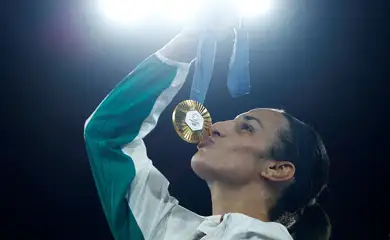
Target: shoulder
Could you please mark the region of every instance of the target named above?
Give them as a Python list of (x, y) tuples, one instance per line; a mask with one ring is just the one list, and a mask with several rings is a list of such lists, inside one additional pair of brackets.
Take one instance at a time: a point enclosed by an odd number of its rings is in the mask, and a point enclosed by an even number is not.
[(264, 222), (260, 220), (253, 218), (243, 214), (235, 213), (231, 213), (226, 219), (229, 226), (228, 228), (234, 229), (231, 234), (238, 236), (248, 236), (247, 240), (248, 239), (252, 239), (251, 237), (255, 237), (253, 239), (260, 239), (281, 240), (291, 240), (293, 239), (289, 233), (286, 227), (279, 223), (275, 222)]
[(205, 217), (199, 215), (177, 204), (170, 212), (167, 217), (167, 221), (162, 221), (160, 225), (155, 229), (157, 230), (156, 235), (159, 236), (164, 236), (162, 239), (176, 240), (187, 239), (193, 239), (188, 236), (196, 236), (198, 226), (204, 221)]

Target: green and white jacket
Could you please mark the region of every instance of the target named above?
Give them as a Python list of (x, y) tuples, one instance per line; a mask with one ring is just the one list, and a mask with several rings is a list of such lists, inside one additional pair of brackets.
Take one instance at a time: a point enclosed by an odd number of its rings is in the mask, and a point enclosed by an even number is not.
[(234, 213), (225, 214), (221, 222), (221, 216), (202, 217), (180, 206), (177, 200), (169, 195), (168, 188), (169, 182), (153, 165), (152, 161), (148, 157), (143, 138), (155, 128), (160, 115), (178, 92), (185, 81), (189, 71), (190, 63), (181, 63), (169, 60), (158, 52), (145, 60), (118, 85), (102, 102), (86, 122), (84, 134), (90, 163), (100, 199), (111, 231), (116, 240), (191, 240), (195, 239), (220, 240), (258, 239), (271, 240), (292, 240), (291, 236), (283, 225), (276, 223), (266, 223), (242, 214)]

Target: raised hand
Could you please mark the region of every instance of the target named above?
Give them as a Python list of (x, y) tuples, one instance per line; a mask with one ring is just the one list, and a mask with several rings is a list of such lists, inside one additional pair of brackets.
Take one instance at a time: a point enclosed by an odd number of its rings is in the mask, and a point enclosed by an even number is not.
[(239, 22), (239, 16), (238, 11), (232, 1), (227, 1), (216, 0), (212, 1), (208, 1), (204, 2), (191, 23), (182, 30), (186, 33), (195, 35), (203, 33), (204, 31), (211, 32), (220, 40), (224, 39), (226, 36), (230, 35), (233, 31), (234, 27), (238, 26)]

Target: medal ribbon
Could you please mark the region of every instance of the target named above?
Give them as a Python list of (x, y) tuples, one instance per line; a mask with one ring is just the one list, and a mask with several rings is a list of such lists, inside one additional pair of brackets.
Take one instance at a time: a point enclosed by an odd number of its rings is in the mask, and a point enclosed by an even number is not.
[[(247, 32), (243, 29), (242, 25), (235, 29), (235, 39), (232, 56), (231, 56), (227, 81), (227, 85), (230, 95), (235, 98), (239, 97), (246, 94), (249, 94), (250, 90), (249, 54), (249, 46)], [(205, 30), (203, 35), (200, 40), (197, 52), (197, 57), (195, 63), (195, 69), (192, 86), (191, 85), (190, 99), (203, 104), (210, 82), (214, 68), (217, 45), (217, 38), (215, 33), (210, 30)]]

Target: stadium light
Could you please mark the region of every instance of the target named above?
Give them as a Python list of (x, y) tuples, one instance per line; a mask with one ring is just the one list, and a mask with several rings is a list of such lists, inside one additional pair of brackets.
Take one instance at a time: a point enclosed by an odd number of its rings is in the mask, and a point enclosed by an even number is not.
[(240, 15), (244, 17), (254, 17), (263, 14), (267, 12), (271, 9), (271, 0), (238, 0), (237, 2), (236, 0), (237, 7), (239, 10)]
[[(144, 19), (149, 16), (154, 16), (159, 15), (174, 21), (189, 21), (193, 15), (203, 4), (203, 0), (100, 0), (100, 10), (105, 14), (107, 18), (120, 22), (127, 23), (134, 23)], [(271, 6), (271, 0), (230, 0), (234, 1), (239, 12), (242, 17), (252, 17), (260, 15), (270, 10)]]
[(170, 20), (184, 22), (190, 20), (197, 11), (202, 5), (202, 1), (198, 0), (156, 0), (156, 2), (154, 5), (154, 9), (157, 14), (162, 16), (165, 18)]
[(148, 5), (148, 1), (144, 0), (101, 0), (99, 3), (99, 7), (100, 11), (104, 13), (107, 18), (116, 22), (128, 24), (126, 23), (132, 23), (137, 22), (145, 18), (150, 13), (147, 9)]

